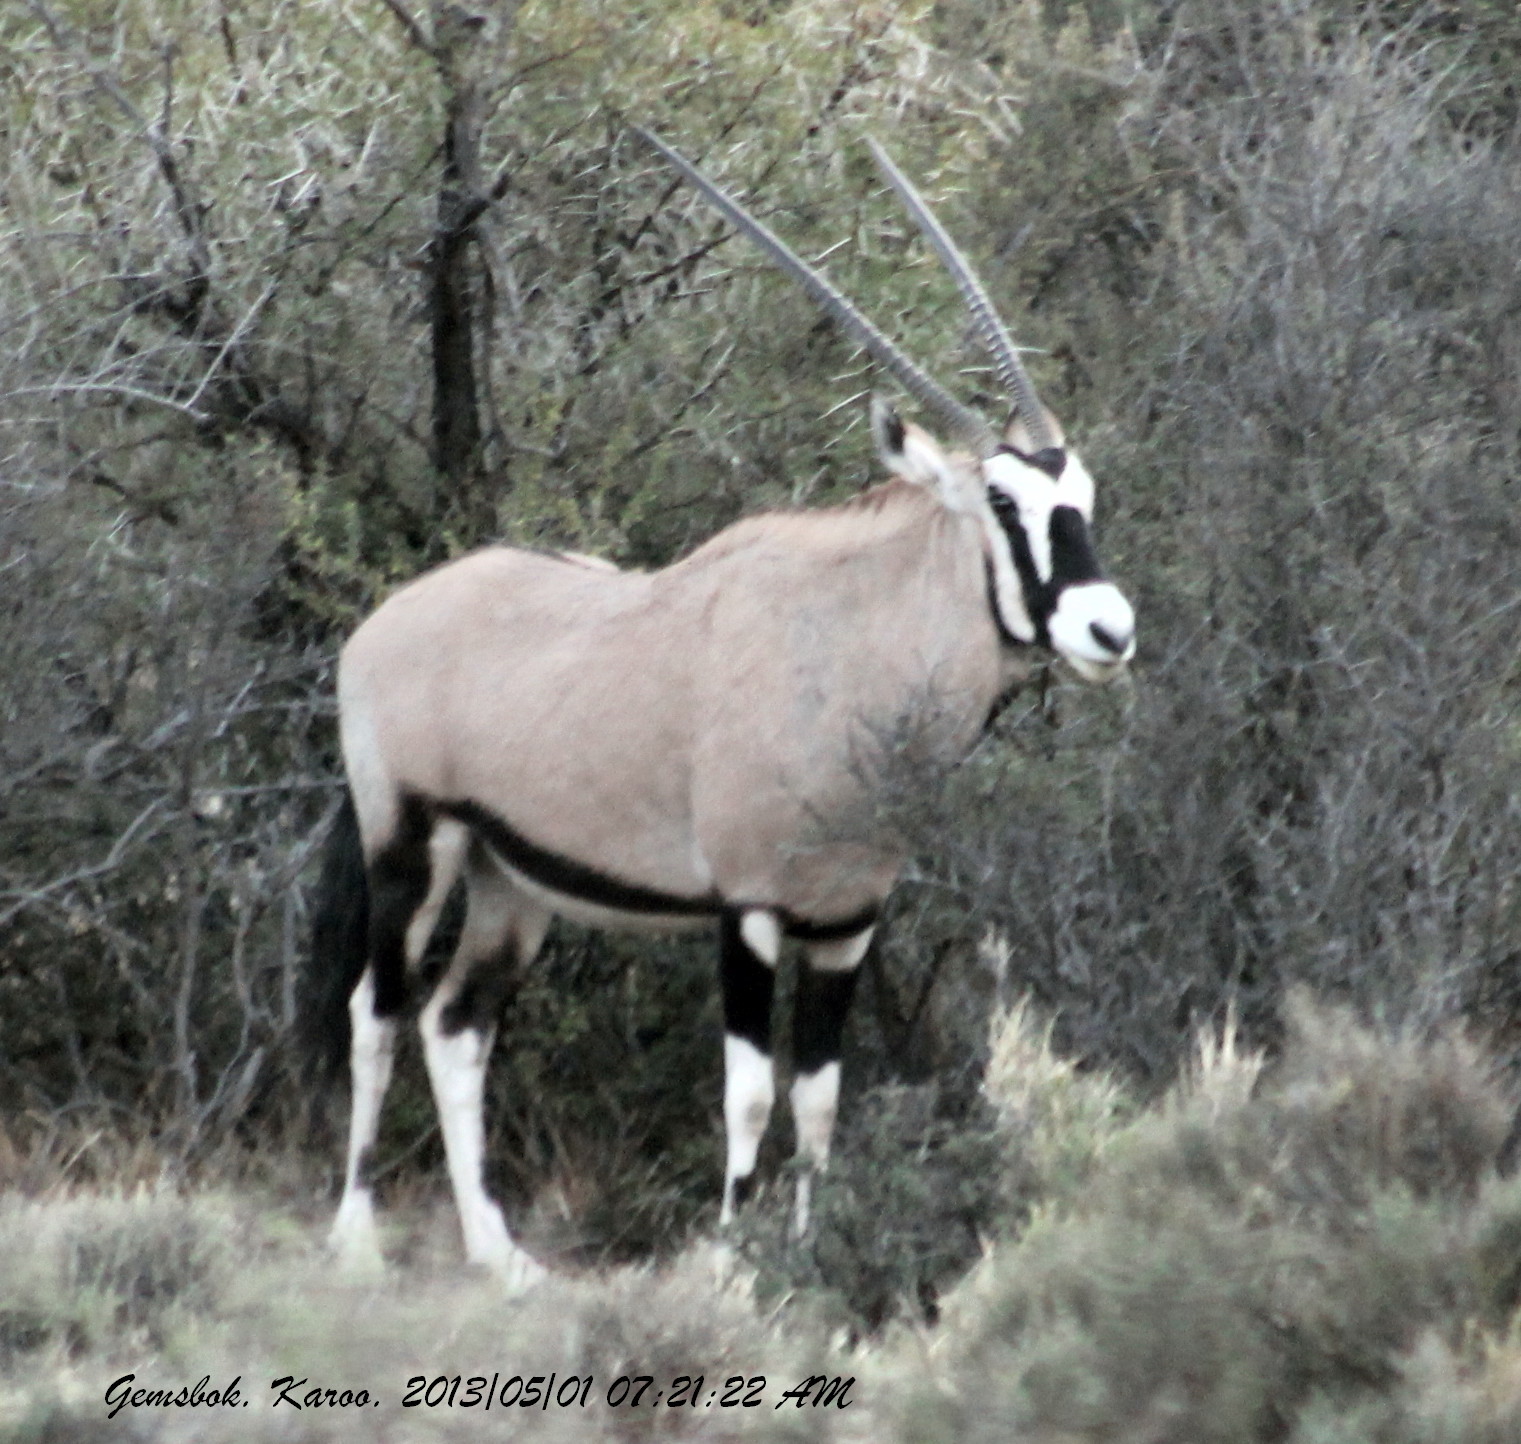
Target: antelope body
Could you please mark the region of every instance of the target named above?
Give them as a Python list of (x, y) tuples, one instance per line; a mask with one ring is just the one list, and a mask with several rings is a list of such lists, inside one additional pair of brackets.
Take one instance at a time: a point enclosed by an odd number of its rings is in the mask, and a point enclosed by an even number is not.
[(532, 961), (553, 915), (609, 927), (719, 926), (725, 1023), (726, 1220), (748, 1184), (773, 1101), (770, 1025), (774, 975), (784, 937), (803, 946), (794, 1007), (792, 1102), (802, 1162), (794, 1222), (805, 1228), (811, 1172), (826, 1161), (838, 1095), (840, 1038), (855, 975), (904, 858), (870, 827), (873, 747), (908, 724), (942, 757), (965, 753), (1003, 693), (1047, 648), (1091, 681), (1116, 675), (1133, 653), (1133, 615), (1123, 596), (1100, 575), (1087, 535), (1093, 485), (1044, 412), (976, 281), (901, 174), (879, 155), (890, 178), (957, 277), (1020, 411), (1006, 438), (956, 403), (763, 227), (661, 142), (645, 136), (973, 447), (953, 452), (879, 402), (872, 417), (878, 448), (894, 479), (842, 507), (742, 519), (674, 565), (646, 574), (505, 547), (484, 549), (425, 575), (388, 599), (355, 633), (339, 659), (340, 729), (354, 828), (337, 832), (326, 878), (336, 898), (346, 875), (351, 906), (325, 912), (317, 957), (350, 1019), (353, 1107), (345, 1186), (332, 1241), (352, 1261), (379, 1258), (366, 1170), (408, 985), (451, 886), (463, 876), (469, 901), (459, 948), (422, 1009), (419, 1022), (469, 1258), (523, 1281), (538, 1268), (513, 1242), (482, 1181), (484, 1069), (510, 973)]

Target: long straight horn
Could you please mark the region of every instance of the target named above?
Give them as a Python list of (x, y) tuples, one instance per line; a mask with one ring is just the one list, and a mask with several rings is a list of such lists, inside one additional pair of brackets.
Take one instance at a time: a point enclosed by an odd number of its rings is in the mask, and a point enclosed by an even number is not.
[(1028, 434), (1033, 452), (1061, 448), (1050, 428), (1033, 383), (1004, 324), (984, 288), (963, 255), (912, 184), (873, 137), (867, 139), (876, 162), (956, 282), (985, 346), (988, 350), (1000, 380)]
[(799, 282), (817, 304), (834, 318), (916, 398), (939, 415), (946, 426), (984, 455), (996, 450), (997, 438), (983, 418), (962, 404), (917, 365), (814, 268), (800, 258), (767, 227), (751, 215), (678, 152), (643, 127), (630, 126), (634, 133), (668, 162), (728, 219), (761, 247), (783, 269)]

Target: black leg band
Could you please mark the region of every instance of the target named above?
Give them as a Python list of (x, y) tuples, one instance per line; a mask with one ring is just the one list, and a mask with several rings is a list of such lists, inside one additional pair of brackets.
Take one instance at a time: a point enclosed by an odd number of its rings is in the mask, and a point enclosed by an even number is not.
[(374, 987), (373, 1010), (378, 1017), (396, 1016), (406, 1003), (407, 988), (405, 948), (407, 928), (427, 895), (431, 869), (429, 842), (432, 820), (425, 805), (413, 797), (403, 798), (394, 833), (368, 865), (368, 883), (370, 895), (369, 945)]
[(768, 1057), (771, 1051), (771, 1016), (776, 972), (752, 951), (742, 934), (739, 914), (727, 911), (722, 917), (720, 929), (720, 968), (726, 1033), (744, 1039)]
[(840, 1057), (844, 1026), (859, 973), (859, 967), (842, 970), (823, 970), (812, 967), (805, 961), (799, 970), (794, 1008), (793, 1067), (798, 1074), (810, 1074)]
[(440, 1032), (452, 1036), (468, 1028), (484, 1034), (496, 1027), (520, 980), (515, 939), (510, 936), (492, 955), (473, 961), (454, 995), (441, 1010), (439, 1020)]

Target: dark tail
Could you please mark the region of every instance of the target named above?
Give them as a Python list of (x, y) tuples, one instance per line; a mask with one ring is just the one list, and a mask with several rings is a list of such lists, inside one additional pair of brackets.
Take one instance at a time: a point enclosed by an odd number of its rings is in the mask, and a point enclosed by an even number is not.
[(306, 1073), (315, 1081), (333, 1082), (347, 1062), (350, 1040), (349, 999), (367, 964), (369, 892), (357, 817), (351, 796), (347, 790), (325, 846), (313, 921), (312, 947), (296, 1025)]

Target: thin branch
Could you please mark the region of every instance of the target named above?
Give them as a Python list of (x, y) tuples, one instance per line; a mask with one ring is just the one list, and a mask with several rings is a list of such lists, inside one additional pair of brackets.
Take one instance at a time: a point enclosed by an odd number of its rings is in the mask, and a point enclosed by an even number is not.
[(199, 410), (187, 403), (123, 383), (107, 382), (58, 382), (48, 386), (14, 387), (8, 394), (12, 396), (25, 395), (42, 395), (55, 399), (60, 396), (78, 393), (102, 393), (122, 396), (178, 411), (199, 424), (209, 423), (213, 418), (209, 413)]
[(434, 60), (438, 60), (438, 51), (416, 18), (397, 0), (381, 0), (400, 23), (407, 34), (410, 43)]
[(79, 476), (89, 483), (107, 490), (130, 504), (140, 516), (151, 515), (171, 526), (178, 526), (180, 521), (179, 514), (171, 504), (160, 499), (142, 497), (97, 465), (83, 464), (70, 474)]
[(0, 926), (4, 925), (24, 909), (49, 900), (52, 894), (115, 869), (132, 842), (162, 805), (162, 799), (153, 799), (128, 825), (113, 843), (105, 858), (98, 863), (81, 868), (36, 888), (6, 890), (0, 897), (15, 899), (11, 906), (0, 913)]
[[(27, 0), (28, 6), (44, 25), (57, 49), (76, 57), (95, 83), (120, 109), (153, 152), (161, 174), (171, 193), (177, 218), (191, 252), (193, 287), (203, 293), (210, 270), (210, 257), (201, 223), (201, 211), (191, 195), (182, 175), (166, 131), (147, 119), (128, 94), (117, 76), (91, 59), (83, 42), (63, 25), (40, 0)], [(170, 114), (166, 95), (165, 115)]]
[(194, 408), (221, 368), (224, 361), (252, 324), (256, 317), (277, 289), (279, 278), (272, 278), (258, 297), (233, 328), (209, 364), (203, 377), (186, 405), (190, 408)]

